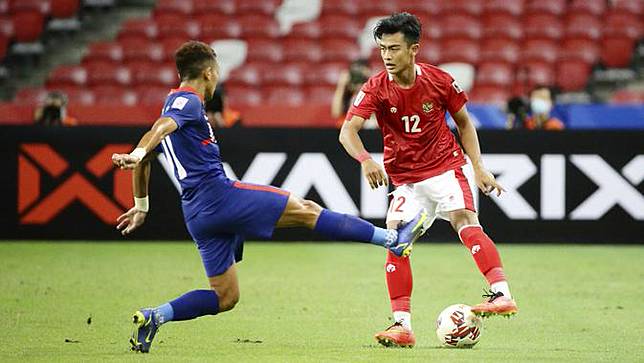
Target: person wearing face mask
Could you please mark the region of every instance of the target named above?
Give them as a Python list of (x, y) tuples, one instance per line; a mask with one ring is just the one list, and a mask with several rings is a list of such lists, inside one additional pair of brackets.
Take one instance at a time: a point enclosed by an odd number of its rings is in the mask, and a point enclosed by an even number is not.
[(555, 131), (564, 129), (564, 124), (558, 119), (550, 115), (553, 105), (552, 95), (550, 89), (545, 86), (538, 86), (530, 92), (530, 105), (531, 115), (525, 118), (524, 124), (524, 128), (530, 130), (538, 130)]
[(53, 91), (46, 95), (43, 105), (37, 108), (34, 113), (34, 119), (36, 124), (43, 126), (76, 126), (78, 122), (76, 119), (67, 114), (67, 97), (64, 93), (57, 91)]

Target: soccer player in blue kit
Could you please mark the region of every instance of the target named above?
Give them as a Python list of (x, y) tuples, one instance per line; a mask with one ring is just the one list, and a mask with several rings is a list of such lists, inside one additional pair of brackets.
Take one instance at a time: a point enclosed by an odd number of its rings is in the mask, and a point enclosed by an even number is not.
[(409, 255), (414, 241), (422, 234), (426, 213), (421, 212), (409, 223), (396, 230), (379, 228), (359, 218), (324, 209), (313, 201), (301, 199), (275, 187), (251, 184), (230, 180), (224, 172), (218, 146), (204, 110), (204, 100), (212, 97), (218, 78), (219, 69), (215, 53), (211, 47), (201, 42), (191, 41), (182, 45), (175, 53), (175, 61), (181, 81), (180, 87), (171, 91), (167, 97), (161, 115), (130, 154), (113, 154), (112, 159), (114, 165), (122, 169), (133, 169), (134, 207), (117, 219), (117, 228), (126, 236), (143, 224), (149, 209), (148, 188), (151, 161), (156, 151), (161, 152), (174, 167), (174, 172), (182, 187), (181, 200), (185, 223), (200, 253), (211, 289), (194, 290), (158, 307), (140, 309), (133, 315), (134, 329), (130, 342), (134, 351), (148, 352), (159, 327), (166, 322), (187, 320), (231, 310), (239, 300), (239, 289), (235, 263), (241, 260), (243, 242), (246, 236), (270, 238), (275, 228), (304, 227), (314, 230), (330, 239), (366, 242), (382, 246), (400, 256)]

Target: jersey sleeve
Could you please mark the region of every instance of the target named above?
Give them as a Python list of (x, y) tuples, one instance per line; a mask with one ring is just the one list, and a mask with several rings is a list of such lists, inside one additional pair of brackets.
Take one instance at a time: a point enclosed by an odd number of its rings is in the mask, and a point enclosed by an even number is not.
[(191, 122), (196, 122), (200, 121), (202, 104), (198, 97), (191, 95), (182, 95), (176, 97), (168, 107), (164, 111), (161, 117), (170, 117), (176, 122), (179, 128)]
[(445, 79), (446, 94), (445, 95), (446, 98), (445, 103), (450, 114), (452, 115), (459, 111), (466, 103), (469, 100), (464, 90), (461, 89), (456, 80), (448, 74), (446, 74)]
[(367, 119), (377, 110), (378, 106), (378, 102), (377, 97), (375, 93), (375, 89), (371, 86), (370, 82), (363, 84), (361, 89), (356, 95), (353, 100), (351, 105), (347, 113), (346, 119), (350, 120), (353, 115), (358, 116), (362, 118)]

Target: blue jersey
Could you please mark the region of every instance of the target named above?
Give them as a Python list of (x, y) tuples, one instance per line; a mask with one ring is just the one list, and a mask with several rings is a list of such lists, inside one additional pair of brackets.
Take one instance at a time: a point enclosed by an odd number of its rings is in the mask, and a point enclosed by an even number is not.
[(189, 219), (193, 216), (202, 208), (215, 202), (218, 193), (200, 193), (200, 189), (205, 185), (215, 186), (219, 184), (228, 184), (233, 183), (226, 176), (222, 164), (219, 147), (205, 113), (203, 102), (199, 95), (191, 87), (182, 87), (171, 91), (164, 104), (161, 116), (172, 118), (179, 128), (163, 139), (157, 150), (163, 152), (167, 160), (173, 165), (175, 176), (182, 187), (182, 204), (185, 219)]

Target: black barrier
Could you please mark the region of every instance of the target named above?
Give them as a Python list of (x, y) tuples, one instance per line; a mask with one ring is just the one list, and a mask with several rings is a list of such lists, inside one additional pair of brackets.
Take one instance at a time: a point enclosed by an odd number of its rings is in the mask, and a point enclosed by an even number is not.
[[(604, 131), (547, 133), (480, 131), (485, 164), (509, 191), (502, 198), (477, 196), (481, 221), (488, 233), (498, 242), (644, 243), (644, 160), (643, 149), (644, 132), (608, 132)], [(0, 179), (2, 202), (0, 239), (51, 239), (110, 240), (122, 238), (114, 229), (113, 218), (131, 206), (130, 173), (113, 170), (109, 160), (111, 153), (129, 151), (145, 130), (140, 128), (61, 128), (1, 127), (0, 134), (4, 167)], [(359, 165), (345, 154), (338, 142), (336, 130), (296, 129), (226, 129), (216, 133), (229, 174), (245, 181), (280, 186), (334, 209), (360, 215), (382, 226), (387, 208), (386, 191), (371, 191), (361, 177)], [(154, 163), (150, 193), (151, 211), (144, 226), (131, 239), (189, 239), (183, 223), (178, 192), (162, 166)], [(425, 239), (435, 241), (457, 240), (447, 222), (436, 222)], [(295, 229), (276, 232), (276, 239), (301, 240), (320, 239), (309, 231)], [(365, 130), (362, 134), (367, 148), (375, 153), (382, 148), (379, 132)]]

